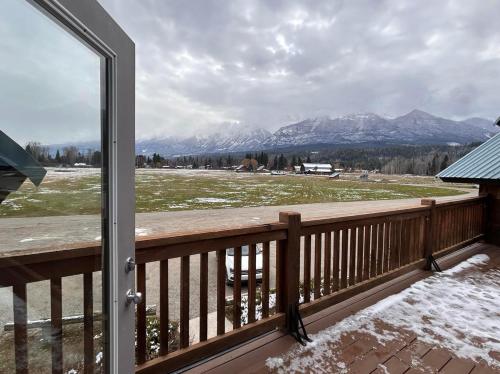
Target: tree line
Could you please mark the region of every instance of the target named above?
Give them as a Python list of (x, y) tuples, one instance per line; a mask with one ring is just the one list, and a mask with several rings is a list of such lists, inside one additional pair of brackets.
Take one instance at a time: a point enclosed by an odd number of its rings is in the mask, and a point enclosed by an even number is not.
[(136, 167), (179, 167), (221, 169), (233, 168), (242, 164), (250, 171), (255, 171), (260, 165), (269, 170), (290, 170), (303, 163), (329, 163), (335, 168), (346, 170), (376, 170), (389, 174), (435, 175), (479, 145), (481, 143), (473, 143), (459, 146), (435, 145), (372, 147), (333, 148), (325, 146), (314, 151), (308, 150), (290, 150), (281, 152), (265, 151), (253, 153), (241, 153), (201, 155), (197, 155), (168, 158), (155, 153), (151, 156), (140, 155), (136, 157)]
[(83, 151), (79, 150), (76, 146), (66, 146), (61, 149), (57, 149), (55, 153), (51, 153), (50, 147), (45, 146), (38, 142), (31, 141), (26, 144), (25, 149), (31, 156), (43, 166), (73, 166), (79, 163), (94, 167), (101, 167), (101, 152), (96, 150), (90, 149)]

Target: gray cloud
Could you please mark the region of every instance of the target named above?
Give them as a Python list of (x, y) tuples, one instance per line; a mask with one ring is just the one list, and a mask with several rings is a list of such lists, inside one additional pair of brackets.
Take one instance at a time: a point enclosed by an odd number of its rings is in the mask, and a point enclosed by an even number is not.
[(496, 25), (500, 15), (500, 3), (496, 1), (327, 1), (168, 1), (100, 0), (137, 43), (138, 76), (137, 123), (138, 137), (161, 136), (205, 128), (216, 122), (235, 121), (272, 129), (291, 121), (318, 115), (339, 115), (351, 112), (373, 112), (394, 116), (418, 108), (453, 118), (472, 116), (496, 117), (500, 109), (496, 78), (500, 76), (500, 31)]
[(22, 145), (31, 140), (49, 144), (71, 141), (98, 140), (100, 135), (100, 58), (80, 42), (42, 14), (26, 1), (14, 0), (3, 0), (0, 7), (0, 129)]
[(497, 25), (500, 18), (500, 1), (409, 1), (298, 1), (236, 0), (232, 1), (202, 0), (99, 0), (135, 41), (137, 54), (137, 84), (136, 125), (138, 138), (175, 135), (190, 135), (229, 122), (235, 121), (272, 130), (284, 124), (309, 117), (357, 112), (373, 112), (393, 116), (418, 108), (440, 115), (455, 118), (478, 116), (496, 118), (500, 110), (497, 78), (500, 74), (500, 31)]

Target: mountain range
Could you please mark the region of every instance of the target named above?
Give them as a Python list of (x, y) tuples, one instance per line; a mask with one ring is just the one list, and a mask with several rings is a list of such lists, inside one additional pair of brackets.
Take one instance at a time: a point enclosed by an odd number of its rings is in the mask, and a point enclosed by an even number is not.
[(438, 117), (420, 110), (414, 110), (396, 118), (387, 118), (372, 113), (347, 115), (335, 118), (323, 117), (308, 119), (282, 127), (273, 133), (264, 129), (247, 127), (240, 125), (229, 125), (222, 131), (207, 135), (184, 138), (169, 137), (151, 140), (137, 140), (136, 145), (136, 154), (146, 154), (158, 153), (165, 156), (188, 155), (213, 153), (239, 152), (322, 145), (342, 146), (357, 145), (402, 145), (447, 144), (453, 145), (485, 141), (498, 132), (500, 128), (494, 126), (493, 121), (477, 117), (459, 121)]

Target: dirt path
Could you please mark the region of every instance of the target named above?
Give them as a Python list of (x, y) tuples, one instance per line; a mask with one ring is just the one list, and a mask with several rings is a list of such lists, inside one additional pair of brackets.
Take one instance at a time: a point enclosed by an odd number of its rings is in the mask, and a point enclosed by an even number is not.
[[(151, 235), (170, 234), (176, 232), (183, 232), (191, 230), (205, 230), (265, 223), (277, 221), (280, 211), (295, 211), (301, 213), (303, 220), (326, 217), (346, 216), (378, 211), (404, 209), (420, 205), (420, 198), (410, 199), (365, 201), (304, 204), (279, 206), (268, 206), (244, 208), (213, 209), (190, 211), (180, 211), (136, 214), (136, 235), (140, 237)], [(51, 245), (56, 246), (62, 244), (93, 241), (100, 236), (100, 221), (97, 215), (83, 215), (79, 216), (60, 216), (37, 218), (0, 218), (0, 252), (24, 249), (42, 248)], [(477, 190), (463, 189), (467, 193), (459, 196), (437, 198), (438, 201), (460, 199), (477, 195)]]

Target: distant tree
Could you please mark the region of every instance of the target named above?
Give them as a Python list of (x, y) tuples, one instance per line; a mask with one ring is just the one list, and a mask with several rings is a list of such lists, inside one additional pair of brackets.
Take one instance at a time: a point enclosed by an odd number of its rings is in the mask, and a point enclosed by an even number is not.
[(94, 151), (92, 154), (91, 158), (89, 163), (93, 166), (96, 167), (100, 167), (101, 165), (101, 152), (99, 151)]
[(61, 163), (61, 157), (59, 149), (57, 149), (56, 153), (55, 160), (57, 163)]
[(271, 170), (278, 170), (278, 157), (276, 154), (275, 156), (271, 166)]
[(70, 165), (74, 165), (77, 159), (79, 153), (77, 147), (73, 146), (63, 147), (63, 154), (65, 163), (69, 164)]
[(306, 161), (306, 163), (311, 163), (311, 159), (309, 155), (308, 154)]
[(445, 155), (441, 163), (440, 167), (440, 171), (441, 171), (447, 168), (448, 166), (449, 158), (448, 154), (445, 154)]

